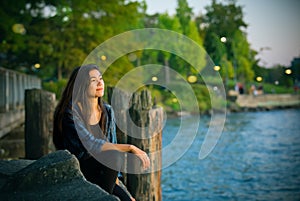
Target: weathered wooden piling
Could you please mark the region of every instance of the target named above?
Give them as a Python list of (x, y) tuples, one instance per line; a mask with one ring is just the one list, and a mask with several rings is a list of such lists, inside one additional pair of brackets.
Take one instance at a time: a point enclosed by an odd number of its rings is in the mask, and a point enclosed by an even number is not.
[(52, 132), (53, 114), (55, 107), (55, 94), (50, 92), (39, 89), (31, 89), (25, 91), (25, 159), (37, 159), (51, 152), (52, 138)]
[[(117, 135), (120, 140), (119, 143), (127, 143), (135, 145), (148, 153), (150, 157), (151, 167), (146, 173), (127, 173), (125, 176), (125, 183), (127, 187), (136, 200), (151, 201), (158, 201), (162, 200), (161, 189), (161, 157), (162, 141), (161, 137), (162, 135), (163, 113), (162, 108), (153, 107), (150, 93), (147, 89), (140, 92), (137, 92), (132, 95), (130, 103), (128, 101), (128, 94), (117, 89), (113, 89), (118, 90), (114, 96), (116, 97), (114, 101), (117, 101), (117, 104), (113, 104), (114, 109), (116, 114), (117, 120), (122, 121), (117, 123), (123, 128), (122, 132), (119, 128)], [(111, 88), (108, 95), (110, 98), (113, 91)], [(128, 110), (128, 103), (130, 108)], [(123, 133), (125, 127), (125, 134)], [(119, 115), (122, 118), (118, 118)]]

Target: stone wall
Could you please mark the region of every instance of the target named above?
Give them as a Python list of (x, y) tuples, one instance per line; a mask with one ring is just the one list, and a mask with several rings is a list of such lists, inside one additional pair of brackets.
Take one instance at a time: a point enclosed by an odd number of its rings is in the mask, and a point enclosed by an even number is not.
[(299, 107), (300, 105), (300, 95), (292, 94), (264, 94), (262, 95), (256, 95), (258, 96), (250, 95), (238, 95), (236, 101), (236, 102), (240, 107), (245, 108), (253, 108), (251, 109), (260, 108), (271, 109), (275, 108), (286, 107)]

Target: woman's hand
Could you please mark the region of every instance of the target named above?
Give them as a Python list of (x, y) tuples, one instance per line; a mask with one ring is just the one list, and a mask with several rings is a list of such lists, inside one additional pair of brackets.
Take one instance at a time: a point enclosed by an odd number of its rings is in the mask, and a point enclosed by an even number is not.
[(149, 168), (150, 166), (150, 160), (146, 152), (145, 152), (137, 147), (133, 145), (129, 145), (131, 146), (130, 150), (132, 151), (130, 152), (136, 155), (141, 159), (143, 166), (143, 167), (145, 170)]

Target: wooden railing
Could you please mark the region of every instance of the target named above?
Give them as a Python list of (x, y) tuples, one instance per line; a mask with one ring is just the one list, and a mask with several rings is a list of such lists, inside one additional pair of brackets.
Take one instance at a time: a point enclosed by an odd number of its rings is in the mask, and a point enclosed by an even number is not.
[(41, 80), (34, 76), (7, 69), (0, 67), (0, 138), (22, 123), (24, 123), (24, 108), (25, 90), (34, 88), (41, 89)]

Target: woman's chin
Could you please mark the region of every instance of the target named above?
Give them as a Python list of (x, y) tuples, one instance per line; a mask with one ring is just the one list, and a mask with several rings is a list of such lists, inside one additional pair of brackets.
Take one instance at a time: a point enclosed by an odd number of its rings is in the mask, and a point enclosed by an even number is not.
[(100, 98), (104, 96), (104, 92), (98, 92), (95, 94), (97, 95), (95, 96)]

